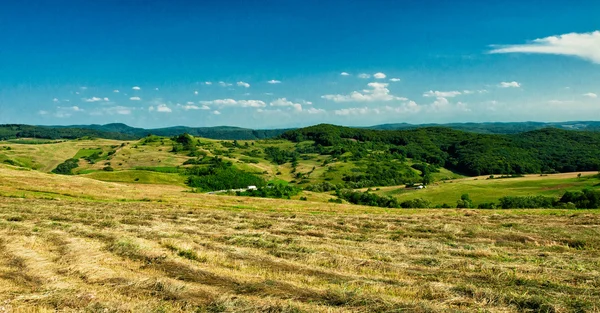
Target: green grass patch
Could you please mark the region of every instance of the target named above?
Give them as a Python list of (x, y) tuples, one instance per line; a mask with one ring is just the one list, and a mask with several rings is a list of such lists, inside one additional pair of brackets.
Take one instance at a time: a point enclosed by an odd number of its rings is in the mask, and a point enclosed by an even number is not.
[(83, 176), (103, 181), (132, 183), (155, 184), (177, 185), (184, 186), (186, 178), (185, 176), (173, 173), (167, 173), (133, 170), (125, 170), (123, 171), (113, 171), (115, 172), (97, 171), (83, 175)]

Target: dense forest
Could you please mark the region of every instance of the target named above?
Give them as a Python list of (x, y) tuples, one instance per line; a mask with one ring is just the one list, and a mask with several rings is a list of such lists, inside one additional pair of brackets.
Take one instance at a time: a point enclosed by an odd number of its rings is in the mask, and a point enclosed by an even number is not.
[(134, 128), (123, 124), (91, 125), (57, 126), (37, 126), (14, 124), (5, 124), (0, 126), (0, 140), (6, 140), (20, 138), (63, 139), (73, 139), (85, 137), (89, 137), (122, 140), (131, 140), (143, 138), (151, 134), (153, 135), (169, 137), (185, 133), (198, 137), (227, 140), (253, 140), (270, 138), (275, 137), (286, 131), (285, 129), (277, 130), (257, 130), (234, 127), (201, 127), (197, 128), (180, 126), (167, 128), (153, 129)]
[[(251, 129), (227, 126), (209, 127), (192, 127), (178, 126), (165, 128), (149, 129), (131, 127), (120, 122), (103, 125), (41, 126), (14, 124), (8, 124), (0, 125), (0, 140), (21, 138), (62, 139), (72, 139), (84, 137), (90, 137), (121, 140), (138, 139), (151, 135), (170, 137), (185, 133), (198, 137), (226, 140), (255, 140), (276, 137), (292, 129)], [(538, 122), (496, 123), (462, 123), (440, 124), (423, 124), (417, 125), (404, 123), (392, 124), (385, 124), (362, 128), (376, 130), (411, 130), (434, 127), (441, 127), (468, 132), (486, 134), (514, 134), (547, 128), (571, 130), (600, 131), (600, 122), (587, 121), (583, 122), (546, 123)]]
[(367, 149), (373, 149), (387, 151), (386, 156), (396, 156), (400, 159), (407, 158), (454, 170), (469, 175), (546, 173), (600, 170), (600, 132), (571, 131), (549, 128), (517, 134), (497, 135), (472, 133), (439, 127), (433, 127), (410, 130), (391, 130), (385, 131), (344, 127), (324, 124), (285, 132), (280, 137), (295, 142), (314, 141), (313, 150), (317, 152), (338, 155), (349, 152), (358, 158)]
[(138, 138), (132, 135), (119, 132), (97, 130), (73, 127), (62, 127), (36, 126), (13, 124), (4, 124), (0, 126), (0, 140), (5, 140), (23, 138), (54, 139), (76, 139), (86, 137), (100, 138), (120, 140), (133, 140)]

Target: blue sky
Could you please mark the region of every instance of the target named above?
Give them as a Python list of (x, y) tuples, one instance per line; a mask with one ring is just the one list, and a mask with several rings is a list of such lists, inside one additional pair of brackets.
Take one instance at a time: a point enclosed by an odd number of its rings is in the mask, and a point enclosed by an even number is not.
[(297, 0), (245, 1), (240, 0), (170, 1), (65, 1), (24, 1), (4, 2), (0, 14), (0, 123), (21, 123), (47, 125), (98, 124), (121, 122), (140, 127), (229, 125), (256, 128), (296, 127), (322, 123), (363, 126), (385, 123), (416, 123), (598, 120), (600, 116), (600, 38), (600, 1), (507, 1), (491, 3), (487, 1)]

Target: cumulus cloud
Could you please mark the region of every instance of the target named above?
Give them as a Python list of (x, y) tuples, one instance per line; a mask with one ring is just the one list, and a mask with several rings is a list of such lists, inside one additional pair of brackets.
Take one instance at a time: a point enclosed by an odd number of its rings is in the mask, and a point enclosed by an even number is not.
[(198, 95), (200, 93), (198, 91), (194, 91), (194, 95)]
[(426, 92), (422, 95), (425, 97), (445, 97), (443, 98), (455, 97), (462, 94), (460, 91), (435, 91), (431, 90)]
[(157, 106), (156, 109), (157, 112), (167, 113), (171, 113), (172, 111), (171, 107), (170, 109), (166, 104), (161, 104)]
[(593, 93), (585, 93), (587, 94), (583, 94), (583, 96), (591, 98), (597, 98), (598, 96), (597, 94)]
[(370, 74), (362, 73), (358, 75), (359, 78), (366, 79), (370, 78), (371, 76)]
[(571, 33), (537, 39), (525, 44), (515, 45), (502, 45), (504, 46), (492, 45), (493, 49), (489, 52), (493, 54), (506, 53), (520, 53), (547, 54), (571, 56), (577, 57), (600, 65), (600, 30), (588, 33)]
[(312, 108), (309, 108), (305, 110), (303, 110), (309, 114), (323, 114), (327, 112), (323, 109), (319, 109), (315, 108), (310, 107)]
[(378, 114), (381, 112), (378, 108), (372, 108), (365, 107), (361, 108), (350, 108), (335, 110), (333, 114), (343, 116), (354, 115), (364, 115), (373, 113)]
[(278, 80), (271, 80), (267, 82), (270, 84), (279, 84), (282, 82)]
[(350, 74), (346, 72), (341, 72), (340, 75), (343, 76), (350, 76)]
[(386, 74), (379, 72), (373, 75), (373, 77), (377, 79), (385, 79), (387, 77)]
[(110, 99), (106, 97), (102, 98), (97, 97), (94, 97), (90, 98), (84, 98), (83, 101), (86, 102), (108, 102), (109, 100)]
[(414, 101), (410, 101), (402, 105), (393, 107), (391, 106), (385, 106), (385, 111), (387, 111), (391, 113), (414, 113), (420, 111), (421, 107), (415, 102)]
[(295, 103), (286, 99), (287, 98), (280, 98), (276, 100), (271, 102), (270, 105), (271, 106), (285, 107), (289, 107), (299, 112), (302, 111), (302, 105), (299, 103)]
[(209, 109), (211, 108), (206, 105), (199, 106), (194, 104), (194, 102), (187, 102), (187, 104), (185, 105), (177, 104), (177, 106), (186, 111), (191, 110), (211, 110)]
[(237, 86), (248, 88), (250, 87), (250, 84), (242, 81), (238, 81), (240, 82), (237, 82)]
[(77, 106), (72, 106), (70, 107), (57, 107), (57, 109), (62, 110), (77, 112), (85, 111)]
[(217, 83), (220, 85), (218, 86), (225, 87), (232, 86), (232, 84), (230, 83), (228, 83), (221, 81)]
[(208, 81), (204, 83), (206, 84), (204, 85), (212, 85), (212, 82)]
[(142, 99), (140, 97), (134, 96), (135, 97), (130, 97), (130, 100), (133, 101), (139, 101)]
[(132, 90), (140, 90), (142, 89), (138, 86), (134, 86), (133, 88), (132, 86)]
[(114, 93), (118, 93), (121, 92), (117, 89), (113, 90)]
[(90, 115), (127, 115), (131, 114), (134, 109), (135, 108), (120, 106), (115, 106), (113, 107), (106, 107), (99, 109), (96, 110), (90, 113)]
[(338, 94), (332, 95), (323, 95), (321, 98), (339, 103), (348, 102), (371, 102), (388, 101), (392, 101), (396, 100), (401, 101), (408, 100), (408, 99), (391, 95), (388, 88), (389, 84), (385, 83), (372, 82), (367, 85), (372, 89), (366, 89), (361, 92), (355, 91), (348, 95), (342, 95)]
[(221, 115), (221, 112), (217, 110), (216, 110), (212, 112), (214, 115)]
[(521, 86), (522, 85), (518, 82), (514, 81), (510, 82), (501, 82), (499, 85), (500, 88), (520, 88)]
[(156, 107), (152, 106), (149, 107), (149, 111), (154, 111), (164, 113), (171, 113), (172, 111), (171, 107), (170, 109), (166, 104), (158, 104)]
[(398, 82), (402, 80), (399, 78), (390, 78), (392, 79), (388, 79), (392, 82)]
[(257, 108), (266, 106), (266, 102), (259, 100), (245, 100), (225, 99), (216, 99), (218, 100), (206, 101), (202, 101), (199, 103), (206, 105), (226, 106), (237, 107), (252, 107)]
[(56, 103), (60, 102), (58, 98), (54, 98), (53, 101), (55, 103)]

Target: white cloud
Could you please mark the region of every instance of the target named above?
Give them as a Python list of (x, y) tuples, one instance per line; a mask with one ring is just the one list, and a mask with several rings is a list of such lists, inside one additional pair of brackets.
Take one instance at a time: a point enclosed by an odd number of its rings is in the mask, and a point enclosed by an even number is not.
[(494, 46), (490, 53), (496, 54), (501, 53), (525, 53), (562, 55), (578, 57), (600, 65), (600, 30), (588, 33), (572, 33), (536, 39), (527, 44), (515, 45)]
[(261, 107), (265, 107), (266, 105), (267, 104), (263, 101), (259, 100), (244, 100), (224, 99), (217, 99), (219, 100), (205, 101), (200, 101), (201, 104), (208, 105), (226, 106), (239, 107), (254, 107), (256, 108)]
[(212, 82), (208, 81), (204, 83), (206, 84), (204, 85), (212, 85)]
[(54, 98), (53, 101), (55, 103), (56, 103), (60, 102), (58, 98)]
[(433, 111), (437, 111), (442, 110), (447, 108), (450, 104), (447, 98), (443, 97), (439, 97), (428, 107)]
[(394, 113), (412, 113), (420, 111), (421, 107), (415, 102), (414, 101), (410, 101), (400, 106), (395, 107), (387, 106), (386, 105), (385, 110)]
[(242, 81), (238, 81), (240, 82), (237, 82), (237, 86), (248, 88), (250, 87), (250, 84)]
[(200, 108), (199, 106), (192, 104), (194, 103), (190, 104), (189, 101), (187, 105), (177, 105), (179, 106), (183, 108), (183, 109), (187, 111), (188, 110), (199, 110)]
[(379, 114), (380, 112), (381, 111), (377, 108), (373, 108), (373, 109), (366, 107), (362, 107), (364, 108), (351, 108), (335, 110), (334, 113), (336, 115), (346, 116), (351, 115), (363, 115), (371, 113)]
[(90, 98), (87, 98), (81, 99), (85, 102), (97, 102), (102, 101), (102, 98), (94, 97)]
[(299, 103), (295, 103), (291, 101), (289, 101), (285, 98), (280, 98), (276, 100), (271, 102), (270, 105), (270, 106), (289, 107), (294, 109), (294, 110), (299, 112), (302, 111), (302, 105)]
[(327, 112), (323, 109), (319, 109), (313, 108), (312, 107), (305, 110), (308, 114), (322, 114)]
[(166, 104), (160, 104), (156, 106), (156, 110), (157, 112), (166, 113), (171, 113), (172, 111), (171, 107), (170, 109)]
[(134, 96), (135, 97), (130, 97), (130, 100), (135, 101), (139, 101), (142, 99), (140, 97)]
[(216, 110), (212, 112), (213, 114), (217, 115), (221, 115), (221, 112), (217, 110)]
[(134, 109), (135, 108), (120, 106), (115, 106), (113, 107), (108, 107), (102, 108), (90, 113), (90, 115), (97, 115), (95, 116), (107, 114), (110, 115), (127, 115), (131, 114)]
[(228, 83), (221, 81), (217, 83), (222, 87), (226, 87), (231, 86), (233, 85), (230, 83)]
[(585, 93), (587, 94), (583, 94), (583, 96), (591, 98), (597, 98), (598, 96), (597, 94), (593, 93)]
[(57, 109), (57, 110), (62, 111), (78, 112), (82, 112), (85, 110), (76, 106), (66, 107), (62, 107), (58, 106)]
[(571, 104), (574, 102), (570, 100), (551, 100), (547, 102), (549, 103), (547, 104), (556, 105)]
[(370, 78), (371, 76), (370, 74), (362, 73), (358, 75), (359, 78), (366, 79)]
[(499, 85), (499, 87), (504, 88), (520, 88), (521, 86), (521, 84), (515, 81), (511, 81), (513, 82), (501, 82)]
[(386, 74), (379, 72), (373, 75), (373, 77), (377, 79), (385, 79), (387, 77)]
[(388, 79), (392, 82), (398, 82), (402, 80), (399, 78), (390, 78), (392, 79)]
[(38, 114), (41, 115), (45, 115), (49, 114), (49, 112), (44, 110), (42, 110), (38, 111)]
[(350, 76), (350, 74), (346, 72), (341, 72), (340, 75), (343, 76)]
[(86, 90), (89, 88), (85, 86), (83, 86), (79, 88), (82, 90)]
[(115, 93), (119, 93), (120, 91), (116, 89), (112, 91)]
[(391, 95), (389, 89), (387, 88), (389, 84), (383, 83), (372, 82), (367, 85), (372, 89), (366, 89), (361, 92), (355, 91), (348, 95), (325, 95), (321, 97), (321, 98), (339, 103), (348, 102), (369, 102), (388, 101), (392, 101), (396, 100), (401, 101), (408, 100), (408, 99)]
[(462, 94), (461, 92), (457, 91), (435, 91), (431, 90), (426, 92), (422, 95), (425, 97), (442, 97), (446, 98), (451, 97), (455, 97)]
[(194, 95), (198, 95), (200, 93), (198, 91), (194, 91)]
[(140, 90), (142, 89), (138, 86), (135, 86), (131, 88), (134, 90)]
[(278, 80), (271, 80), (267, 82), (270, 84), (279, 84), (282, 82)]

